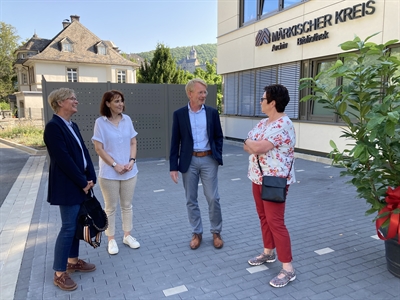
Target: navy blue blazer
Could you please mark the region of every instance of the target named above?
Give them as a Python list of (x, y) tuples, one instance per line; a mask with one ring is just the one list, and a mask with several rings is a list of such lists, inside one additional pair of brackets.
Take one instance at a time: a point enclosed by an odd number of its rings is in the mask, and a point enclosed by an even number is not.
[(96, 184), (96, 174), (88, 151), (84, 143), (77, 124), (73, 122), (73, 127), (81, 143), (87, 163), (86, 171), (84, 168), (84, 161), (82, 155), (82, 151), (77, 141), (65, 123), (60, 117), (53, 115), (53, 118), (46, 124), (44, 132), (44, 139), (50, 158), (48, 189), (48, 202), (53, 205), (70, 205), (81, 204), (85, 199), (86, 194), (83, 190), (91, 179)]
[[(186, 173), (190, 165), (192, 157), (194, 144), (189, 116), (188, 105), (175, 111), (173, 115), (173, 119), (171, 143), (169, 162), (170, 162), (170, 171), (179, 171), (182, 173)], [(223, 141), (223, 135), (218, 111), (212, 107), (204, 106), (206, 112), (207, 132), (212, 153), (212, 157), (217, 161), (219, 165), (223, 165), (222, 155)]]

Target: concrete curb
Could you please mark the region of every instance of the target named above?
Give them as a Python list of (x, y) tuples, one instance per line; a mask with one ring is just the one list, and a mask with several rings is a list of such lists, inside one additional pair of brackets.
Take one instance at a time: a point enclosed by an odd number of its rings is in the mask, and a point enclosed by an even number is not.
[(19, 144), (0, 138), (0, 142), (7, 145), (18, 149), (24, 151), (33, 156), (46, 156), (47, 154), (47, 150), (39, 150), (32, 148)]

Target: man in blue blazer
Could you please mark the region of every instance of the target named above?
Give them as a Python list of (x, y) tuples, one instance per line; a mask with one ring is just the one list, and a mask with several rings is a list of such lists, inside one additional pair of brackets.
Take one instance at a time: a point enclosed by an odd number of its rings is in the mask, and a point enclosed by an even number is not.
[(204, 105), (207, 94), (207, 84), (201, 79), (195, 78), (187, 83), (186, 88), (186, 93), (189, 99), (188, 105), (175, 111), (173, 115), (173, 122), (170, 155), (170, 176), (175, 183), (178, 183), (178, 171), (182, 173), (183, 185), (185, 190), (187, 211), (189, 222), (192, 228), (192, 238), (190, 244), (191, 249), (196, 249), (201, 245), (203, 230), (202, 221), (197, 197), (199, 179), (201, 179), (204, 194), (208, 203), (210, 224), (214, 247), (218, 249), (223, 247), (223, 241), (220, 234), (222, 227), (222, 218), (218, 188), (218, 167), (223, 164), (222, 158), (223, 136), (218, 110)]
[(61, 217), (61, 228), (57, 238), (55, 246), (53, 268), (55, 272), (53, 283), (61, 289), (69, 291), (77, 289), (77, 284), (69, 277), (68, 273), (77, 271), (84, 272), (90, 272), (96, 269), (95, 265), (78, 259), (79, 251), (79, 240), (75, 238), (76, 222), (81, 203), (85, 200), (86, 195), (96, 182), (96, 175), (94, 167), (77, 125), (70, 120), (72, 115), (77, 112), (78, 101), (73, 90), (66, 88), (61, 88), (51, 92), (48, 98), (49, 103), (55, 113), (50, 121), (46, 124), (44, 132), (44, 139), (50, 158), (48, 193), (48, 202), (52, 205), (59, 205)]

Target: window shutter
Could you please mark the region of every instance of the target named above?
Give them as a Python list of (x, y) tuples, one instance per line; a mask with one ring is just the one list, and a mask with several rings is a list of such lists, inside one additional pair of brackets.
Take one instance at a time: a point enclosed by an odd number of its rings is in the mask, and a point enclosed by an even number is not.
[(290, 100), (289, 104), (285, 107), (285, 112), (290, 118), (297, 119), (299, 118), (298, 114), (299, 110), (299, 90), (300, 68), (300, 62), (294, 62), (286, 64), (279, 65), (278, 70), (278, 83), (283, 85), (287, 88), (289, 92)]
[(254, 71), (253, 70), (249, 71), (245, 71), (240, 73), (239, 80), (239, 115), (244, 116), (254, 116), (254, 101), (255, 95), (254, 91), (255, 87), (255, 78)]
[(232, 73), (224, 76), (224, 94), (223, 101), (224, 109), (223, 107), (224, 114), (233, 115), (237, 115), (238, 95), (238, 73)]
[(277, 73), (277, 69), (276, 65), (271, 67), (267, 67), (259, 69), (256, 70), (256, 107), (255, 116), (260, 116), (265, 117), (265, 114), (261, 112), (260, 100), (262, 97), (264, 93), (264, 88), (268, 85), (274, 84), (276, 83)]

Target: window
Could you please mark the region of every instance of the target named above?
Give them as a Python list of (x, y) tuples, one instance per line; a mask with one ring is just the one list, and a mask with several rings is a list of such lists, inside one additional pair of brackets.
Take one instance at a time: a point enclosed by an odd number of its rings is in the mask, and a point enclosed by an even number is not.
[(67, 52), (72, 52), (72, 45), (69, 43), (63, 43), (62, 46), (62, 51)]
[(106, 48), (103, 46), (99, 46), (97, 47), (98, 53), (98, 54), (102, 55), (106, 55)]
[(36, 82), (35, 79), (34, 73), (34, 69), (35, 68), (31, 67), (29, 69), (29, 79), (30, 83), (34, 83)]
[(295, 119), (298, 119), (299, 101), (299, 90), (300, 66), (299, 62), (285, 64), (228, 74), (224, 76), (224, 82), (223, 113), (229, 115), (236, 115), (252, 117), (256, 116), (265, 117), (260, 108), (260, 99), (263, 95), (265, 86), (278, 83), (287, 87), (290, 97), (290, 101), (285, 110), (288, 116)]
[(68, 37), (64, 37), (59, 43), (60, 47), (61, 47), (61, 51), (66, 52), (73, 52), (73, 43)]
[[(398, 48), (391, 48), (391, 52), (390, 55), (397, 58), (399, 61), (400, 59), (400, 47), (396, 47)], [(396, 74), (395, 72), (395, 76), (400, 76), (400, 69), (397, 69)]]
[(241, 18), (240, 23), (240, 27), (246, 24), (260, 19), (264, 16), (269, 14), (274, 13), (307, 0), (240, 0), (240, 16)]
[(77, 69), (75, 68), (67, 68), (67, 82), (78, 82)]
[(27, 83), (27, 74), (26, 73), (22, 73), (22, 84), (26, 85)]
[(126, 83), (126, 71), (124, 70), (118, 70), (117, 73), (117, 82), (120, 83)]
[(98, 42), (95, 46), (95, 50), (96, 49), (98, 55), (106, 55), (107, 53), (107, 48), (106, 44), (102, 41)]
[(257, 19), (257, 0), (243, 0), (243, 23), (246, 23)]
[[(335, 115), (332, 109), (324, 108), (325, 104), (319, 103), (312, 101), (308, 101), (300, 104), (300, 109), (301, 119), (334, 123), (340, 123), (342, 120)], [(314, 77), (321, 71), (328, 69), (334, 65), (338, 57), (332, 57), (311, 61), (303, 61), (302, 68), (302, 77)], [(352, 82), (346, 78), (331, 78), (325, 75), (319, 77), (319, 81), (325, 85), (328, 91), (329, 90), (339, 85), (349, 88), (352, 88)], [(390, 49), (390, 55), (400, 59), (400, 47), (394, 47)], [(356, 64), (355, 58), (348, 57), (343, 58), (344, 65), (350, 66)], [(353, 117), (358, 113), (348, 105), (349, 116)], [(309, 90), (304, 90), (300, 92), (302, 97), (312, 92)], [(366, 61), (365, 64), (373, 63), (375, 57), (369, 57), (370, 62)], [(396, 75), (400, 75), (400, 70), (398, 70)], [(375, 79), (379, 81), (379, 78)]]

